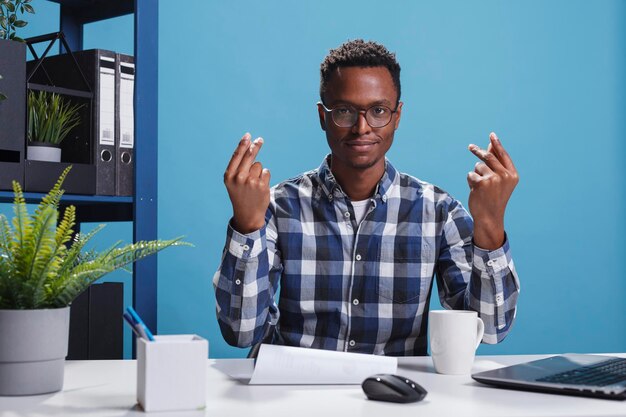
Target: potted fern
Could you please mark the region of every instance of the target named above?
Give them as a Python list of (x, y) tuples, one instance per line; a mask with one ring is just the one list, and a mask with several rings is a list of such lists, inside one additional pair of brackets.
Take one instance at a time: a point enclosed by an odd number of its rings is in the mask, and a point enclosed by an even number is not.
[(27, 150), (27, 159), (43, 161), (61, 162), (61, 151), (60, 144), (74, 128), (80, 124), (79, 110), (84, 106), (75, 104), (73, 105), (59, 94), (42, 91), (37, 92), (29, 91), (28, 96), (28, 111), (27, 134), (28, 143)]
[(63, 172), (51, 191), (44, 197), (32, 215), (28, 213), (22, 190), (18, 182), (13, 181), (14, 199), (14, 217), (11, 225), (6, 217), (0, 213), (0, 395), (29, 395), (53, 392), (62, 389), (65, 356), (68, 350), (69, 316), (71, 302), (91, 284), (108, 273), (171, 246), (190, 245), (179, 239), (147, 241), (120, 246), (119, 242), (103, 252), (85, 251), (85, 245), (104, 225), (84, 235), (79, 234), (72, 238), (75, 221), (75, 206), (68, 206), (60, 218), (59, 205), (63, 192), (61, 186), (71, 167), (67, 167)]

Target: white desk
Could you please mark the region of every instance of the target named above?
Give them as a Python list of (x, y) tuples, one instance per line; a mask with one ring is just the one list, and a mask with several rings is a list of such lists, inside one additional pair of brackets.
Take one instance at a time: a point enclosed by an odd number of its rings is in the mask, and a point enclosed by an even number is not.
[[(157, 417), (236, 416), (246, 417), (263, 416), (274, 417), (291, 416), (332, 417), (337, 416), (350, 417), (359, 416), (386, 417), (409, 416), (413, 417), (440, 416), (499, 416), (626, 416), (626, 402), (516, 391), (491, 388), (474, 382), (470, 376), (446, 376), (435, 374), (430, 357), (400, 358), (398, 374), (406, 376), (421, 384), (430, 393), (422, 402), (407, 404), (384, 403), (367, 400), (359, 386), (249, 386), (233, 380), (216, 368), (229, 365), (228, 359), (208, 360), (207, 408), (199, 412), (160, 412), (147, 414)], [(0, 397), (0, 417), (33, 416), (146, 416), (135, 404), (136, 361), (122, 361), (68, 361), (66, 365), (64, 391), (54, 394), (24, 397)], [(476, 359), (474, 371), (493, 368), (493, 362), (507, 365), (540, 358), (545, 356), (481, 356)]]

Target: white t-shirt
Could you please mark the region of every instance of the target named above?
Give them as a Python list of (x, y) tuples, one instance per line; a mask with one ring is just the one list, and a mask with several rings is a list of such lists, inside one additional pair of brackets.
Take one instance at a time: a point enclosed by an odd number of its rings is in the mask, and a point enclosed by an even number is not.
[(357, 224), (360, 224), (364, 217), (369, 207), (371, 199), (367, 198), (369, 199), (358, 201), (351, 201), (355, 214), (355, 217)]

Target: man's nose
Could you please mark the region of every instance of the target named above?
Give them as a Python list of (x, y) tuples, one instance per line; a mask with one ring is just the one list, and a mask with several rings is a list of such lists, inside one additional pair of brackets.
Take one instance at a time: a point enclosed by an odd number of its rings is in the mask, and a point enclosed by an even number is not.
[(371, 128), (365, 117), (365, 112), (361, 111), (357, 113), (357, 119), (355, 123), (352, 128), (353, 133), (360, 135), (363, 135), (370, 132)]

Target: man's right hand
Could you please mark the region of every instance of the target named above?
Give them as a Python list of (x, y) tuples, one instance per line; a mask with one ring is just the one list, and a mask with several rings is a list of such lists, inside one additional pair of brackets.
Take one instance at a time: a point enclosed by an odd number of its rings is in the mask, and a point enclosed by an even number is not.
[(263, 138), (258, 138), (251, 142), (251, 135), (247, 132), (239, 143), (229, 163), (224, 176), (224, 180), (233, 208), (233, 226), (239, 233), (247, 234), (260, 229), (265, 225), (265, 216), (270, 200), (269, 184), (270, 180), (270, 173), (268, 169), (264, 169), (260, 162), (254, 161), (263, 143)]

